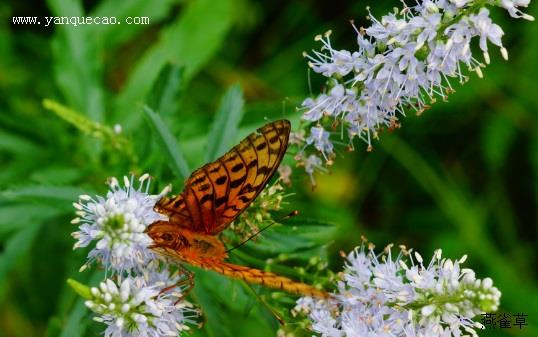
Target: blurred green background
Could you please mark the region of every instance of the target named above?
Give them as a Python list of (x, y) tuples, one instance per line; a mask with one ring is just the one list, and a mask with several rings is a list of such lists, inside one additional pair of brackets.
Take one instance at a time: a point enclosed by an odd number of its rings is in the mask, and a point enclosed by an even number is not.
[[(95, 283), (102, 275), (97, 271), (77, 272), (88, 251), (72, 252), (72, 204), (79, 194), (104, 194), (106, 177), (148, 172), (157, 178), (155, 191), (172, 181), (176, 190), (181, 184), (150, 118), (144, 115), (142, 104), (151, 103), (179, 145), (191, 170), (205, 162), (208, 134), (219, 106), (242, 102), (237, 87), (222, 98), (231, 85), (239, 83), (244, 94), (244, 107), (238, 134), (226, 141), (230, 146), (268, 119), (286, 117), (297, 123), (299, 115), (294, 108), (309, 94), (308, 73), (302, 51), (320, 47), (312, 37), (332, 28), (334, 46), (352, 48), (356, 39), (348, 19), (365, 26), (366, 4), (379, 17), (401, 3), (397, 1), (335, 1), (172, 0), (86, 1), (49, 0), (41, 1), (1, 1), (0, 12), (0, 336), (98, 336), (102, 330), (65, 282), (68, 277)], [(473, 76), (463, 88), (453, 81), (456, 90), (447, 103), (439, 102), (419, 118), (410, 114), (400, 130), (383, 134), (370, 154), (361, 142), (354, 153), (340, 152), (330, 174), (317, 175), (318, 187), (312, 192), (307, 175), (295, 175), (287, 208), (302, 211), (293, 223), (331, 222), (333, 226), (319, 226), (319, 235), (309, 235), (315, 250), (305, 250), (307, 256), (320, 248), (336, 271), (342, 268), (338, 250), (348, 251), (358, 244), (362, 233), (380, 247), (392, 242), (416, 248), (424, 256), (431, 256), (435, 248), (442, 248), (445, 256), (453, 258), (470, 255), (466, 266), (475, 269), (479, 278), (490, 276), (503, 293), (501, 312), (527, 314), (528, 327), (481, 331), (482, 336), (538, 336), (537, 234), (538, 174), (538, 24), (510, 18), (504, 11), (495, 8), (492, 15), (505, 31), (504, 43), (511, 55), (506, 63), (495, 50), (483, 81)], [(278, 325), (264, 307), (237, 282), (199, 272), (194, 299), (206, 309), (205, 327), (194, 336), (274, 336)], [(148, 16), (151, 25), (74, 26), (12, 25), (12, 16), (53, 16)], [(121, 137), (79, 120), (79, 129), (64, 119), (75, 116), (66, 112), (63, 119), (42, 104), (44, 98), (52, 99), (108, 128), (120, 123), (123, 129)], [(244, 262), (253, 265), (278, 252), (278, 242), (272, 245), (269, 234), (269, 247), (259, 258)], [(281, 256), (282, 265), (299, 265), (308, 260), (297, 254), (291, 259)], [(313, 93), (320, 92), (323, 78), (311, 73)], [(538, 18), (538, 7), (534, 3), (528, 12)], [(203, 284), (220, 281), (220, 287)], [(259, 290), (270, 297), (271, 291)], [(316, 232), (315, 224), (307, 229)]]

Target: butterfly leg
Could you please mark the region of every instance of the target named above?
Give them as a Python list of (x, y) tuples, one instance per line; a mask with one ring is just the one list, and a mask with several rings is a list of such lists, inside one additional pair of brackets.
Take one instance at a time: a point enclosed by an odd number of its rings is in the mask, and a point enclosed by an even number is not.
[[(187, 276), (176, 283), (161, 289), (160, 294), (165, 293), (175, 288), (179, 288), (182, 290), (181, 295), (178, 299), (174, 304), (176, 304), (183, 300), (190, 292), (194, 286), (194, 273), (188, 270), (180, 264), (177, 265), (181, 273)], [(180, 288), (185, 285), (187, 285), (187, 288), (185, 290)]]
[(186, 297), (194, 287), (194, 273), (188, 270), (181, 265), (179, 265), (179, 268), (184, 272), (187, 277), (187, 278), (180, 281), (175, 285), (179, 287), (182, 286), (186, 284), (188, 285), (185, 291), (182, 292), (182, 294), (174, 304), (176, 305), (178, 303)]

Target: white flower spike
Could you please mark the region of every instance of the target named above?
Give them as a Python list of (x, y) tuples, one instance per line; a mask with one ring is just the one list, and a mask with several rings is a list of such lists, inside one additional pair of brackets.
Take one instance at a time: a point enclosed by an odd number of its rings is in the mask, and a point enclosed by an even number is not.
[(394, 259), (389, 245), (382, 255), (376, 255), (371, 244), (366, 249), (364, 245), (348, 254), (345, 269), (337, 286), (337, 290), (332, 299), (327, 301), (301, 297), (293, 311), (306, 313), (312, 322), (311, 329), (325, 337), (363, 336), (368, 337), (388, 336), (407, 337), (425, 336), (440, 337), (468, 335), (477, 336), (475, 329), (481, 328), (481, 324), (473, 321), (474, 317), (483, 313), (497, 310), (501, 294), (489, 277), (478, 281), (471, 269), (459, 269), (465, 258), (454, 261), (441, 257), (441, 249), (435, 252), (429, 264), (424, 266), (422, 256), (402, 247), (398, 255)]
[[(512, 17), (530, 20), (535, 18), (520, 11), (529, 5), (530, 0), (416, 0), (409, 6), (405, 5), (401, 11), (395, 11), (378, 19), (370, 13), (371, 26), (359, 29), (353, 25), (357, 35), (357, 48), (351, 51), (335, 49), (330, 40), (330, 31), (323, 35), (316, 36), (315, 40), (322, 44), (321, 48), (304, 55), (313, 71), (327, 77), (326, 90), (316, 97), (309, 97), (302, 102), (303, 120), (308, 122), (305, 127), (311, 133), (304, 138), (301, 149), (312, 146), (330, 163), (333, 157), (334, 138), (339, 137), (338, 143), (347, 140), (349, 148), (353, 150), (353, 140), (356, 136), (366, 141), (370, 150), (373, 137), (377, 139), (377, 131), (384, 126), (392, 128), (398, 116), (409, 110), (421, 115), (439, 96), (445, 100), (453, 90), (450, 81), (454, 78), (463, 84), (471, 72), (479, 77), (483, 77), (482, 67), (491, 62), (489, 46), (498, 47), (503, 58), (508, 60), (508, 53), (501, 40), (504, 33), (501, 27), (492, 21), (488, 7), (503, 7)], [(472, 55), (471, 42), (476, 39), (479, 43), (482, 54), (480, 60)], [(304, 163), (309, 154), (298, 156), (300, 165), (310, 167)], [(329, 136), (328, 127), (340, 130)]]
[[(98, 315), (93, 320), (108, 325), (104, 332), (104, 337), (153, 337), (178, 336), (181, 332), (189, 329), (188, 324), (193, 322), (198, 313), (189, 303), (184, 301), (178, 302), (173, 293), (160, 293), (160, 289), (154, 284), (150, 283), (143, 276), (133, 277), (129, 276), (117, 283), (110, 279), (101, 282), (99, 288), (95, 287), (91, 288), (91, 299), (86, 300), (85, 305)], [(170, 275), (166, 272), (159, 278), (170, 279)]]
[(144, 232), (145, 228), (154, 221), (158, 220), (163, 217), (152, 210), (160, 195), (147, 195), (150, 183), (149, 175), (140, 176), (137, 189), (132, 178), (124, 177), (124, 187), (120, 186), (116, 178), (111, 178), (108, 183), (110, 190), (105, 197), (98, 196), (94, 198), (84, 195), (80, 196), (78, 203), (74, 203), (78, 217), (71, 222), (79, 225), (79, 230), (71, 234), (78, 241), (74, 244), (74, 249), (88, 246), (93, 240), (97, 244), (90, 252), (88, 256), (88, 265), (95, 260), (100, 261), (106, 268), (115, 272), (128, 271), (139, 268), (155, 258), (154, 254), (147, 247), (152, 241)]

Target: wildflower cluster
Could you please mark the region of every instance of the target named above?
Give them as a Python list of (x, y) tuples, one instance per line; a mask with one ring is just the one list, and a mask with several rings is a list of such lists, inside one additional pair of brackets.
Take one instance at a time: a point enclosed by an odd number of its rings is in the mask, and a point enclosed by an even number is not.
[(425, 336), (441, 336), (445, 337), (466, 335), (477, 336), (475, 329), (484, 328), (480, 323), (473, 321), (473, 317), (483, 313), (497, 310), (501, 294), (492, 284), (492, 280), (488, 278), (481, 280), (477, 278), (472, 270), (459, 267), (466, 260), (466, 256), (454, 261), (441, 257), (441, 250), (437, 250), (429, 263), (425, 265), (421, 255), (402, 246), (398, 255), (394, 259), (389, 245), (382, 254), (376, 255), (371, 244), (366, 248), (364, 244), (347, 256), (346, 266), (337, 285), (337, 290), (332, 299), (325, 301), (306, 297), (298, 300), (294, 313), (306, 313), (311, 321), (311, 329), (324, 337), (365, 336), (404, 336), (408, 337)]
[[(408, 6), (377, 19), (370, 13), (371, 26), (365, 28), (353, 26), (357, 34), (357, 49), (353, 51), (335, 49), (330, 42), (331, 31), (314, 38), (322, 44), (321, 50), (305, 55), (312, 70), (327, 77), (326, 90), (318, 96), (305, 99), (301, 108), (308, 133), (298, 132), (296, 138), (302, 149), (296, 159), (312, 178), (314, 169), (322, 167), (322, 158), (329, 166), (334, 156), (335, 135), (329, 130), (340, 129), (335, 133), (342, 143), (346, 138), (351, 151), (356, 136), (367, 142), (369, 151), (372, 147), (372, 139), (378, 138), (378, 131), (385, 126), (392, 129), (400, 126), (398, 116), (410, 111), (420, 114), (439, 98), (445, 99), (453, 90), (449, 78), (456, 78), (462, 83), (468, 79), (467, 72), (474, 72), (482, 78), (482, 68), (490, 62), (488, 43), (498, 48), (504, 59), (508, 59), (508, 53), (501, 41), (503, 29), (491, 20), (488, 5), (505, 8), (512, 17), (534, 20), (532, 16), (522, 12), (520, 8), (527, 7), (531, 0), (418, 0), (414, 6)], [(482, 62), (473, 55), (471, 44), (476, 39), (483, 56)], [(312, 146), (317, 154), (308, 155), (304, 149)]]
[(89, 246), (95, 240), (95, 246), (89, 252), (88, 261), (80, 270), (85, 269), (95, 262), (101, 264), (111, 276), (102, 282), (99, 287), (90, 288), (71, 280), (74, 289), (86, 299), (85, 305), (98, 315), (94, 319), (107, 325), (104, 335), (108, 337), (133, 336), (146, 336), (150, 337), (175, 336), (189, 328), (187, 323), (193, 323), (198, 313), (189, 303), (183, 300), (184, 287), (180, 286), (188, 276), (177, 271), (172, 272), (171, 267), (160, 262), (157, 257), (148, 247), (152, 241), (144, 232), (147, 226), (157, 220), (162, 219), (161, 215), (153, 211), (153, 207), (158, 199), (169, 190), (165, 189), (160, 195), (149, 195), (150, 177), (146, 174), (139, 178), (137, 189), (134, 185), (134, 178), (125, 177), (123, 187), (116, 178), (111, 178), (108, 184), (110, 189), (106, 197), (82, 195), (74, 206), (78, 217), (71, 222), (79, 225), (79, 230), (72, 234), (77, 241), (73, 249)]
[(256, 198), (244, 213), (241, 214), (237, 220), (232, 223), (230, 227), (235, 233), (239, 234), (242, 240), (251, 237), (252, 235), (260, 230), (259, 225), (273, 221), (272, 216), (273, 212), (281, 210), (283, 199), (290, 195), (285, 194), (284, 188), (282, 185), (282, 179), (279, 179), (272, 184), (265, 187)]

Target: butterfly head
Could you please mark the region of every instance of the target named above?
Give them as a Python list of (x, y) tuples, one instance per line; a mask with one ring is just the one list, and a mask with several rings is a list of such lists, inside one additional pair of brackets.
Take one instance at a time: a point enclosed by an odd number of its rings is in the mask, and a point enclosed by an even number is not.
[(176, 250), (181, 249), (189, 245), (189, 242), (182, 233), (181, 228), (176, 225), (170, 223), (165, 221), (158, 221), (153, 223), (146, 228), (145, 232), (153, 241), (153, 245), (149, 248), (161, 247), (170, 248)]

